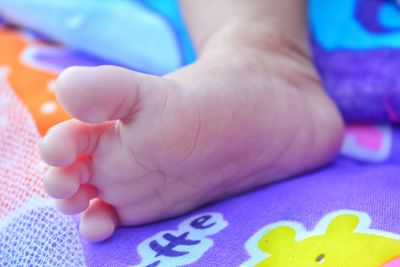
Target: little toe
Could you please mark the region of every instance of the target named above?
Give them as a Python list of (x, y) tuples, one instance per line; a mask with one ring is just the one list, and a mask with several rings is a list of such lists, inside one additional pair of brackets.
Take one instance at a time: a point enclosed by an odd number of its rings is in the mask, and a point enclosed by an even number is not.
[(51, 128), (44, 138), (43, 138), (39, 148), (39, 152), (43, 160), (49, 165), (57, 167), (65, 167), (72, 164), (80, 154), (90, 154), (95, 150), (98, 140), (105, 128), (110, 127), (110, 124), (91, 125), (73, 119), (61, 123)]
[(82, 236), (91, 241), (100, 241), (104, 240), (108, 238), (113, 234), (118, 222), (117, 216), (112, 206), (97, 199), (92, 201), (89, 208), (82, 214), (80, 225), (80, 232)]
[(71, 215), (77, 214), (82, 212), (86, 210), (89, 206), (89, 202), (95, 197), (97, 193), (96, 191), (97, 191), (93, 186), (89, 184), (84, 184), (86, 185), (82, 185), (79, 189), (78, 192), (71, 197), (67, 199), (60, 200), (56, 200), (56, 206), (58, 210), (64, 214)]
[(81, 185), (89, 182), (90, 176), (89, 166), (90, 159), (81, 157), (72, 165), (67, 167), (61, 168), (50, 168), (45, 175), (43, 182), (45, 190), (50, 197), (58, 199), (64, 199), (72, 197), (73, 195), (77, 193)]

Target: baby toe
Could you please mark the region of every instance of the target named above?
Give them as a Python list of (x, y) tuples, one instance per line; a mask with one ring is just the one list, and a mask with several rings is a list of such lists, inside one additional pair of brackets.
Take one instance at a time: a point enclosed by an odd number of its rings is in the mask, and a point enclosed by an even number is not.
[(43, 181), (44, 186), (45, 190), (50, 197), (58, 199), (65, 199), (71, 197), (78, 192), (81, 184), (89, 183), (90, 177), (90, 173), (89, 169), (90, 163), (90, 159), (82, 157), (77, 160), (74, 164), (67, 167), (59, 168), (50, 168), (45, 175)]
[(91, 154), (95, 149), (98, 141), (105, 129), (110, 127), (110, 124), (93, 125), (85, 123), (72, 119), (52, 127), (43, 139), (39, 147), (39, 152), (43, 160), (48, 164), (55, 167), (65, 167), (70, 165), (82, 154)]
[(91, 241), (100, 241), (106, 239), (112, 235), (118, 223), (118, 219), (113, 207), (100, 200), (94, 200), (90, 205), (90, 206), (82, 215), (80, 225), (80, 232), (82, 236)]
[(56, 200), (56, 206), (58, 210), (64, 214), (71, 215), (77, 214), (82, 212), (86, 210), (89, 206), (89, 204), (90, 200), (94, 198), (96, 195), (96, 190), (92, 185), (88, 184), (84, 185), (83, 185), (79, 188), (78, 192), (71, 197), (67, 199), (60, 200)]
[(50, 168), (45, 175), (43, 182), (45, 190), (50, 197), (58, 199), (64, 199), (72, 197), (79, 190), (80, 184), (79, 178), (78, 174), (74, 168), (70, 168)]

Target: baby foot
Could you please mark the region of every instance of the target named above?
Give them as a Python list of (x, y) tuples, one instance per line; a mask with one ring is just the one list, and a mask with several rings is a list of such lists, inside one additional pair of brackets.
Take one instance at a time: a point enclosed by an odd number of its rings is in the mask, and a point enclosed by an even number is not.
[(316, 74), (309, 60), (295, 52), (224, 51), (216, 50), (205, 55), (194, 64), (164, 77), (157, 77), (138, 73), (117, 67), (107, 66), (92, 68), (75, 67), (65, 70), (58, 79), (56, 94), (64, 109), (75, 118), (53, 127), (43, 139), (40, 149), (43, 158), (51, 167), (44, 179), (45, 188), (50, 196), (57, 199), (57, 205), (60, 211), (67, 214), (75, 214), (83, 212), (80, 227), (81, 234), (91, 240), (101, 240), (110, 236), (117, 225), (138, 225), (175, 216), (216, 200), (237, 194), (264, 184), (310, 170), (328, 162), (335, 154), (342, 139), (342, 122), (337, 110), (322, 90)]

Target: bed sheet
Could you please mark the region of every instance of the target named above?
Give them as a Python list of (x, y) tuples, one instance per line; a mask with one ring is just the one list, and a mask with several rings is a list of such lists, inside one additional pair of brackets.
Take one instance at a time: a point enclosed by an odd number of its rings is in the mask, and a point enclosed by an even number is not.
[(315, 265), (357, 267), (400, 267), (400, 167), (399, 90), (397, 67), (400, 56), (400, 13), (392, 1), (364, 1), (348, 0), (338, 1), (310, 0), (310, 27), (316, 64), (329, 94), (335, 99), (348, 123), (341, 153), (333, 163), (319, 170), (261, 188), (199, 209), (174, 219), (143, 226), (118, 228), (114, 236), (100, 243), (90, 243), (79, 236), (77, 228), (79, 216), (71, 217), (60, 214), (43, 192), (41, 180), (46, 167), (37, 154), (37, 146), (43, 133), (53, 124), (68, 118), (55, 101), (52, 84), (57, 74), (67, 66), (76, 65), (92, 66), (113, 62), (109, 58), (81, 49), (43, 40), (43, 36), (31, 31), (0, 25), (0, 266), (249, 266), (311, 266)]

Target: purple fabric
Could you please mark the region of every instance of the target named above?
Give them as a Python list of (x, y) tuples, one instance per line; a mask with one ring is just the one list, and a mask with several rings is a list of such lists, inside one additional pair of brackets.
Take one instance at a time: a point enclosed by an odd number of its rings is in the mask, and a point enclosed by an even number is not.
[[(400, 77), (397, 72), (400, 68), (400, 51), (397, 47), (393, 47), (389, 44), (395, 42), (400, 43), (400, 35), (398, 30), (388, 29), (378, 20), (378, 14), (384, 3), (388, 5), (389, 1), (378, 0), (362, 1), (358, 0), (355, 10), (354, 18), (348, 18), (363, 27), (363, 31), (369, 32), (372, 44), (374, 38), (378, 39), (386, 34), (395, 33), (392, 37), (393, 41), (384, 45), (383, 43), (379, 49), (356, 49), (352, 47), (327, 51), (317, 39), (313, 38), (312, 43), (315, 63), (320, 73), (325, 88), (337, 104), (342, 113), (344, 118), (348, 121), (399, 121), (400, 115)], [(332, 10), (333, 14), (341, 10)], [(347, 27), (346, 23), (342, 27)], [(338, 40), (342, 37), (337, 36)], [(347, 36), (343, 38), (352, 38)]]
[(244, 246), (247, 240), (258, 230), (268, 224), (284, 220), (296, 221), (300, 222), (310, 230), (322, 218), (329, 212), (345, 209), (367, 212), (372, 219), (372, 228), (393, 232), (400, 233), (400, 214), (398, 210), (400, 203), (399, 193), (400, 181), (398, 174), (400, 170), (400, 166), (388, 164), (380, 166), (359, 166), (346, 160), (338, 159), (338, 161), (330, 167), (320, 171), (265, 187), (246, 194), (211, 205), (176, 219), (141, 227), (124, 228), (118, 229), (115, 235), (108, 241), (96, 244), (91, 244), (82, 239), (87, 266), (125, 266), (140, 263), (140, 258), (136, 250), (141, 241), (163, 230), (176, 229), (179, 222), (194, 214), (208, 212), (220, 212), (230, 225), (213, 237), (215, 244), (201, 259), (191, 266), (237, 266), (246, 261), (249, 257)]
[[(378, 33), (386, 32), (387, 30), (386, 28), (381, 25), (378, 21), (377, 16), (378, 16), (378, 12), (377, 12), (381, 6), (383, 2), (382, 0), (369, 0), (365, 1), (359, 1), (357, 7), (356, 11), (355, 16), (362, 25), (371, 32)], [(385, 0), (383, 1), (387, 1), (389, 0)]]
[[(289, 221), (303, 225), (308, 230), (312, 230), (324, 217), (333, 212), (360, 212), (372, 220), (371, 228), (390, 233), (392, 238), (400, 240), (400, 214), (398, 210), (400, 203), (400, 128), (389, 124), (382, 125), (366, 124), (348, 127), (342, 154), (331, 165), (304, 175), (260, 188), (251, 192), (209, 205), (177, 218), (144, 226), (119, 228), (111, 239), (98, 243), (91, 243), (83, 239), (78, 240), (77, 226), (80, 218), (75, 216), (73, 223), (70, 217), (62, 216), (47, 202), (21, 211), (8, 222), (3, 223), (8, 226), (0, 229), (32, 229), (27, 239), (18, 238), (18, 233), (13, 234), (14, 239), (7, 248), (7, 254), (0, 251), (0, 265), (18, 258), (20, 263), (25, 261), (25, 251), (35, 250), (37, 257), (26, 264), (41, 263), (46, 258), (53, 264), (67, 254), (66, 260), (55, 264), (59, 266), (82, 265), (83, 260), (89, 266), (133, 266), (143, 262), (143, 266), (182, 266), (191, 261), (193, 266), (238, 266), (247, 262), (258, 249), (250, 240), (259, 240), (256, 234), (266, 226)], [(400, 80), (398, 73), (400, 69), (400, 53), (398, 49), (386, 47), (379, 49), (363, 50), (340, 49), (332, 51), (325, 49), (315, 37), (313, 42), (315, 61), (325, 86), (348, 121), (398, 121), (400, 112)], [(72, 65), (96, 65), (103, 62), (95, 58), (58, 51), (43, 49), (34, 53), (32, 62), (43, 63), (51, 69), (59, 69)], [(370, 32), (379, 35), (389, 31), (376, 21), (383, 1), (358, 1), (355, 17)], [(43, 251), (37, 251), (34, 240), (53, 240), (61, 239), (57, 248), (50, 244), (42, 244)], [(0, 243), (11, 242), (5, 232), (0, 232)], [(31, 216), (40, 223), (36, 225), (26, 223)]]
[(315, 62), (320, 72), (324, 86), (339, 107), (344, 117), (349, 121), (386, 121), (390, 120), (385, 101), (391, 105), (396, 110), (396, 114), (400, 114), (400, 105), (398, 105), (400, 93), (400, 75), (396, 74), (400, 67), (400, 51), (393, 49), (386, 49), (370, 51), (343, 51), (327, 52), (317, 45), (314, 48), (315, 58)]
[(57, 54), (57, 52), (50, 53), (45, 51), (38, 52), (36, 55), (36, 61), (46, 62), (54, 65), (61, 69), (64, 69), (71, 66), (95, 66), (108, 64), (112, 64), (111, 62), (103, 60), (85, 53), (81, 52), (70, 51), (68, 54), (65, 50), (60, 50)]

